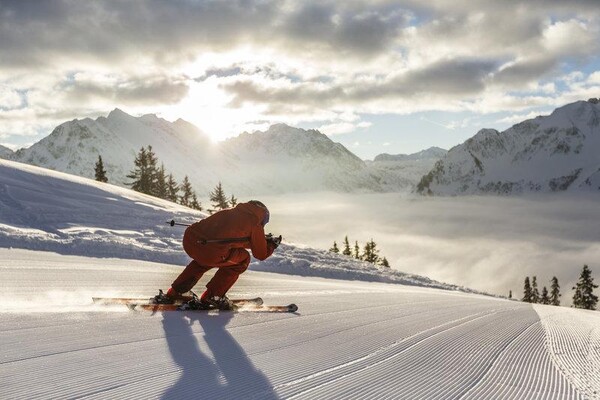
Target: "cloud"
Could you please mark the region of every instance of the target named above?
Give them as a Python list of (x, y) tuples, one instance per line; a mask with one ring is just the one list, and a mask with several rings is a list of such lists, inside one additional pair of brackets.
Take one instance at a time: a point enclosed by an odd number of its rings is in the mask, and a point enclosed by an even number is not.
[(600, 71), (597, 71), (589, 75), (587, 83), (593, 85), (600, 85)]
[[(402, 271), (428, 276), (435, 279), (503, 295), (512, 289), (514, 297), (521, 297), (524, 276), (537, 276), (539, 287), (548, 286), (552, 276), (557, 276), (563, 292), (563, 304), (570, 304), (571, 288), (577, 280), (583, 264), (588, 264), (597, 276), (600, 272), (600, 247), (597, 238), (597, 227), (600, 222), (597, 210), (598, 195), (578, 197), (568, 196), (516, 198), (476, 197), (444, 198), (419, 198), (398, 194), (374, 194), (349, 196), (313, 193), (308, 195), (275, 197), (263, 199), (271, 211), (271, 230), (285, 232), (286, 240), (328, 250), (334, 240), (341, 242), (347, 234), (352, 244), (356, 239), (362, 245), (373, 237), (382, 255), (386, 256), (393, 267)], [(323, 204), (330, 205), (325, 210)]]
[(15, 90), (9, 87), (4, 85), (0, 85), (0, 110), (6, 110), (16, 108), (22, 105), (22, 97), (17, 90)]
[(512, 114), (506, 117), (500, 119), (495, 122), (505, 124), (514, 124), (519, 123), (523, 121), (535, 118), (541, 115), (547, 115), (551, 112), (545, 112), (534, 111), (524, 114)]
[(156, 76), (121, 77), (112, 75), (106, 76), (82, 73), (78, 73), (70, 80), (62, 83), (60, 89), (67, 101), (79, 104), (83, 103), (108, 102), (115, 104), (131, 105), (160, 104), (170, 104), (179, 102), (187, 95), (189, 88), (183, 77)]
[[(301, 113), (306, 111), (300, 106), (313, 107), (327, 107), (345, 109), (349, 108), (359, 112), (370, 111), (369, 101), (377, 101), (399, 99), (405, 100), (423, 97), (428, 100), (432, 94), (447, 103), (460, 99), (465, 95), (475, 95), (485, 88), (485, 79), (495, 67), (494, 61), (464, 59), (456, 60), (452, 59), (441, 61), (420, 69), (411, 70), (377, 79), (355, 79), (348, 81), (336, 81), (324, 83), (303, 82), (297, 83), (286, 80), (260, 80), (244, 78), (223, 85), (224, 90), (233, 95), (231, 106), (240, 107), (247, 103), (262, 103), (268, 106), (269, 112), (276, 115), (295, 111), (289, 105), (293, 104)], [(386, 107), (382, 107), (380, 111), (393, 109), (396, 105), (391, 103)]]
[(345, 7), (339, 2), (326, 1), (321, 3), (297, 3), (301, 5), (284, 18), (282, 30), (285, 36), (298, 43), (314, 45), (332, 51), (338, 50), (348, 55), (363, 56), (374, 55), (388, 48), (397, 38), (401, 29), (408, 24), (411, 14), (408, 10), (384, 4), (373, 3), (368, 7), (363, 3), (357, 2)]
[(325, 134), (330, 136), (333, 135), (344, 134), (353, 132), (359, 129), (369, 128), (372, 124), (366, 121), (356, 123), (348, 122), (337, 122), (320, 126), (318, 130)]
[[(0, 87), (9, 87), (0, 92), (0, 113), (24, 104), (36, 116), (60, 112), (74, 116), (94, 115), (119, 106), (158, 112), (189, 100), (191, 86), (205, 82), (216, 89), (209, 94), (218, 97), (220, 111), (210, 110), (221, 118), (254, 113), (252, 119), (276, 119), (290, 123), (331, 118), (322, 124), (333, 125), (342, 113), (405, 114), (426, 110), (490, 112), (515, 109), (522, 111), (538, 104), (554, 104), (558, 99), (587, 93), (588, 89), (573, 85), (568, 96), (561, 92), (563, 86), (557, 84), (567, 64), (583, 68), (600, 48), (600, 11), (595, 1), (575, 0), (570, 2), (533, 0), (512, 2), (511, 6), (491, 0), (473, 1), (360, 0), (295, 2), (288, 0), (177, 1), (145, 0), (84, 2), (73, 0), (49, 0), (42, 3), (8, 0), (0, 2)], [(194, 112), (188, 101), (183, 109)]]

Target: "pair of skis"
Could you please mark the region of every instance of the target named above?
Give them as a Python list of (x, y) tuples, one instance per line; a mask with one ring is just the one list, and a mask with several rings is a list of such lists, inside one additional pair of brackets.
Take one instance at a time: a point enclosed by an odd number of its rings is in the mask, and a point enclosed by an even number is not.
[[(150, 311), (154, 312), (173, 311), (180, 311), (179, 307), (183, 304), (192, 299), (192, 296), (185, 296), (172, 304), (157, 304), (153, 302), (154, 298), (117, 298), (93, 297), (92, 299), (95, 304), (114, 305), (126, 305), (131, 311)], [(278, 305), (264, 305), (261, 297), (246, 299), (237, 299), (231, 300), (234, 306), (233, 312), (268, 312), (272, 313), (277, 312), (295, 312), (299, 309), (295, 304), (291, 304), (282, 306)], [(185, 310), (185, 312), (204, 312), (216, 310), (217, 309), (210, 309), (206, 310)]]

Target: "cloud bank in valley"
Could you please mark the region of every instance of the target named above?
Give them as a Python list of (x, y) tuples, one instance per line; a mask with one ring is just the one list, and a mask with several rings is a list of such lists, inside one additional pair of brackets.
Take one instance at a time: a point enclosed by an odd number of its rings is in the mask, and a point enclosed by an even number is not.
[(272, 210), (270, 229), (283, 235), (286, 240), (326, 249), (330, 248), (334, 240), (340, 245), (347, 234), (352, 246), (356, 240), (362, 247), (365, 242), (373, 238), (384, 256), (388, 258), (393, 267), (405, 272), (421, 274), (437, 280), (503, 295), (512, 290), (514, 297), (521, 298), (524, 276), (537, 276), (540, 293), (543, 286), (548, 286), (552, 276), (557, 276), (562, 288), (564, 304), (570, 304), (574, 285), (584, 264), (588, 264), (593, 271), (596, 280), (600, 281), (600, 218), (597, 212), (599, 197), (593, 194), (580, 197), (569, 196), (502, 198), (493, 197), (417, 198), (395, 194), (379, 194), (350, 196), (323, 194), (265, 198), (265, 202)]

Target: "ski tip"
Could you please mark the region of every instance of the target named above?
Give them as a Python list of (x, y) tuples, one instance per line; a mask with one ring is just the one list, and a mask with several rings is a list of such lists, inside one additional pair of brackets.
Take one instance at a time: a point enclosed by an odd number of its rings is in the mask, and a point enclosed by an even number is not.
[(288, 311), (291, 312), (296, 312), (298, 310), (298, 306), (295, 304), (292, 304), (288, 305)]

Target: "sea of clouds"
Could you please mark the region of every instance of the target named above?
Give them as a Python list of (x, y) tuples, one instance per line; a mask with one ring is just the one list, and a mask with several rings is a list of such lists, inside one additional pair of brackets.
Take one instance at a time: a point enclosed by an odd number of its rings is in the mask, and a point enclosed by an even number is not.
[(523, 283), (525, 276), (537, 276), (540, 293), (543, 286), (549, 286), (552, 276), (557, 276), (563, 293), (563, 304), (570, 304), (574, 285), (584, 264), (592, 268), (596, 281), (600, 283), (600, 195), (589, 194), (576, 196), (559, 194), (519, 197), (494, 197), (486, 196), (431, 198), (402, 194), (372, 194), (352, 195), (321, 193), (260, 198), (270, 207), (272, 217), (267, 229), (283, 236), (289, 242), (327, 249), (336, 241), (340, 246), (347, 234), (352, 245), (357, 240), (361, 246), (372, 237), (382, 253), (390, 262), (393, 268), (406, 272), (424, 275), (434, 279), (506, 296), (511, 289), (514, 297), (522, 297)]

